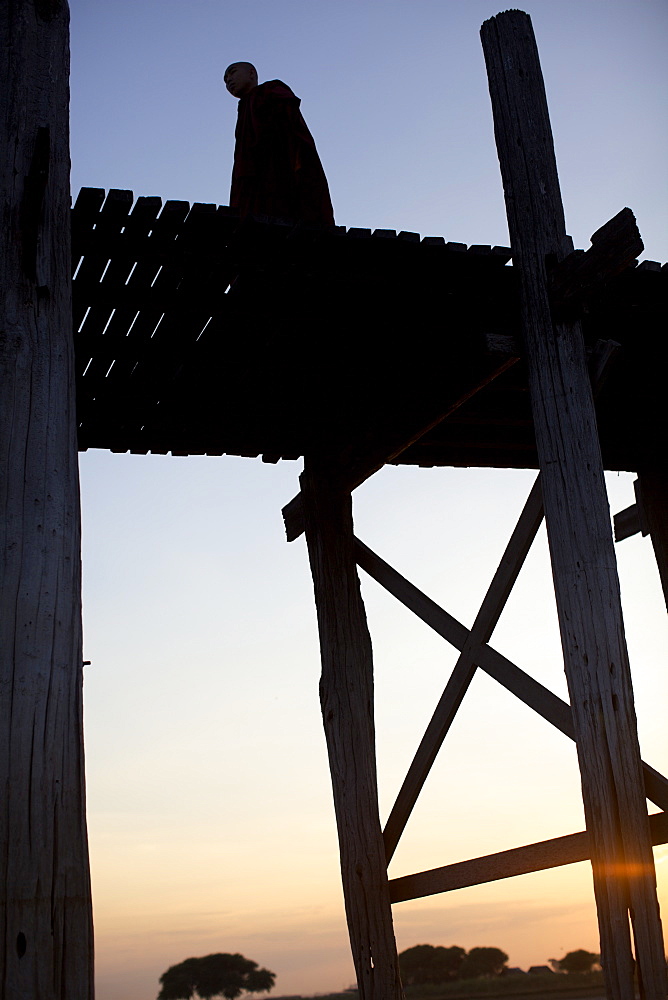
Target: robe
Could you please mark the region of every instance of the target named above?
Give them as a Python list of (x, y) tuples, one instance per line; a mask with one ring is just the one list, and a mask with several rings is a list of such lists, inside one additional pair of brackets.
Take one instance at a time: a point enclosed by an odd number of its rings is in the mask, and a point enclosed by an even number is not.
[(230, 206), (239, 210), (242, 218), (252, 215), (262, 215), (312, 224), (333, 225), (334, 219), (327, 181), (311, 134), (299, 109), (300, 101), (283, 82), (276, 80), (261, 84), (239, 99), (236, 139), (230, 198)]

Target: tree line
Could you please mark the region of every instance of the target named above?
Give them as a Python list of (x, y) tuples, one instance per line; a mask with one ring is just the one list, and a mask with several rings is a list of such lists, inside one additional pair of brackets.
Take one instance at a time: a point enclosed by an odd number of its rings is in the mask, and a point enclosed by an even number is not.
[[(274, 987), (276, 974), (239, 954), (219, 953), (197, 958), (190, 958), (169, 968), (160, 978), (161, 989), (157, 1000), (211, 1000), (215, 997), (233, 1000), (241, 995), (269, 991)], [(475, 947), (468, 951), (458, 946), (445, 947), (422, 944), (403, 951), (399, 956), (401, 976), (405, 985), (439, 984), (450, 981), (500, 975), (507, 970), (508, 955), (498, 947)], [(566, 954), (562, 960), (550, 959), (550, 964), (555, 971), (571, 973), (588, 972), (599, 962), (599, 956), (581, 949)]]
[(190, 958), (168, 969), (160, 978), (161, 989), (157, 1000), (191, 1000), (194, 996), (206, 1000), (218, 997), (233, 1000), (243, 993), (265, 992), (272, 989), (276, 978), (275, 973), (263, 968), (259, 968), (257, 963), (238, 953), (219, 953), (197, 958)]
[(399, 954), (399, 960), (402, 982), (406, 985), (436, 984), (461, 979), (474, 978), (487, 975), (499, 975), (506, 966), (509, 956), (498, 947), (476, 947), (467, 952), (464, 948), (455, 945), (448, 947), (421, 944), (408, 949)]
[[(464, 948), (454, 945), (449, 947), (421, 944), (408, 949), (399, 954), (399, 961), (402, 980), (405, 985), (441, 984), (450, 981), (500, 975), (507, 971), (508, 955), (499, 947), (474, 947), (467, 952)], [(590, 972), (599, 961), (600, 956), (582, 949), (567, 953), (562, 959), (549, 959), (550, 964), (555, 972), (575, 973)]]

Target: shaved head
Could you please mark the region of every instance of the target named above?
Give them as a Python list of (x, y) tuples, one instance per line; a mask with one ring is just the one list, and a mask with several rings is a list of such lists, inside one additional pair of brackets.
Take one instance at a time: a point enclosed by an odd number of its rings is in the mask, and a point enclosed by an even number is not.
[(240, 98), (258, 85), (258, 76), (256, 68), (251, 63), (242, 61), (230, 64), (226, 70), (223, 78), (227, 89), (230, 94), (235, 97)]

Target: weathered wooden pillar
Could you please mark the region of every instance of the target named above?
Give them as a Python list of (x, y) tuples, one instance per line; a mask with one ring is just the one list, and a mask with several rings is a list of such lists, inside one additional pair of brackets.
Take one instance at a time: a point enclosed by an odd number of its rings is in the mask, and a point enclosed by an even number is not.
[(548, 265), (565, 257), (572, 248), (566, 232), (544, 88), (530, 18), (520, 11), (509, 11), (483, 23), (482, 32), (513, 254), (520, 279), (522, 316), (534, 422), (561, 635), (579, 757), (586, 821), (590, 839), (603, 962), (609, 998), (628, 1000), (634, 995), (629, 916), (633, 926), (635, 950), (642, 995), (657, 1000), (666, 1000), (665, 966), (654, 869), (613, 543), (594, 409), (579, 321), (553, 320), (548, 295)]
[(7, 1000), (93, 1000), (92, 926), (85, 810), (82, 731), (82, 665), (79, 502), (71, 309), (69, 213), (69, 12), (66, 0), (5, 0), (0, 6), (3, 57), (0, 70), (2, 223), (0, 255), (2, 298), (0, 321), (0, 537), (2, 555), (0, 681), (0, 920), (2, 957), (0, 995)]
[(314, 584), (322, 664), (320, 697), (332, 779), (347, 921), (361, 1000), (400, 1000), (402, 993), (393, 929), (384, 845), (378, 811), (375, 745), (372, 650), (355, 562), (351, 497), (337, 473), (325, 460), (307, 456), (301, 481), (307, 545)]

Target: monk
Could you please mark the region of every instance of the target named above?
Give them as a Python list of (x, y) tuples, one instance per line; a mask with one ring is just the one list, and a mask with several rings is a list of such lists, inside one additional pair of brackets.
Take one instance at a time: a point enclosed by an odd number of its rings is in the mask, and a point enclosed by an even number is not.
[(230, 206), (239, 210), (242, 218), (252, 215), (262, 215), (298, 222), (329, 226), (334, 225), (333, 211), (326, 178), (311, 134), (299, 109), (300, 101), (288, 86), (277, 79), (258, 85), (258, 75), (254, 66), (246, 61), (230, 64), (225, 72), (224, 81), (229, 94), (239, 99), (238, 118), (235, 134), (236, 139), (230, 198)]

